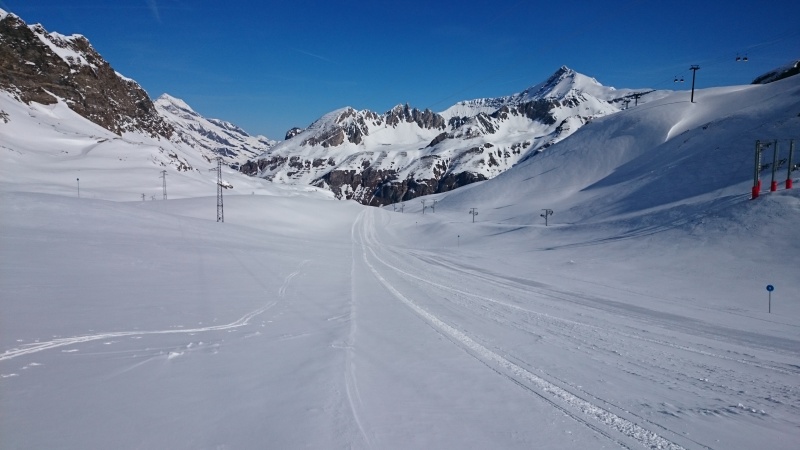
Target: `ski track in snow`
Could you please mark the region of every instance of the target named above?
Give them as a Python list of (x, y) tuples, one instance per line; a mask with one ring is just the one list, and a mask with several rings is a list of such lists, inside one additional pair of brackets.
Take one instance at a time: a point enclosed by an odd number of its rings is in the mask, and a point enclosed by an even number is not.
[[(526, 333), (544, 332), (570, 343), (596, 362), (672, 388), (688, 392), (717, 406), (700, 410), (702, 414), (725, 414), (737, 406), (736, 402), (723, 405), (718, 404), (720, 398), (736, 398), (748, 404), (759, 404), (796, 410), (796, 397), (793, 378), (800, 374), (800, 368), (791, 364), (774, 362), (739, 350), (724, 350), (699, 344), (654, 337), (657, 333), (645, 330), (626, 332), (614, 326), (599, 326), (558, 317), (431, 281), (390, 265), (393, 270), (416, 282), (421, 281), (451, 294), (443, 297), (458, 307), (472, 311), (505, 327), (512, 327)], [(445, 264), (440, 260), (429, 260), (423, 257), (423, 262), (438, 265), (454, 272), (460, 277), (480, 280), (501, 293), (517, 292), (520, 298), (539, 298), (567, 301), (589, 307), (597, 307), (576, 300), (581, 294), (544, 287), (523, 285), (504, 277)], [(611, 408), (617, 408), (626, 415), (632, 415), (657, 427), (661, 426), (609, 400), (598, 397), (568, 382), (549, 375), (551, 379), (594, 398)], [(763, 385), (754, 386), (738, 368), (738, 363), (763, 370)], [(662, 325), (667, 329), (675, 327), (638, 313), (630, 316), (636, 324), (641, 321)], [(690, 334), (701, 336), (708, 334), (708, 329), (689, 327), (684, 330)], [(714, 339), (720, 342), (730, 342), (730, 336), (720, 335)], [(524, 358), (518, 359), (507, 353), (506, 358), (525, 364)], [(767, 355), (785, 354), (772, 349)], [(487, 305), (495, 305), (501, 308), (487, 308)], [(606, 312), (625, 313), (615, 310)], [(690, 356), (699, 355), (700, 359)]]
[(389, 292), (423, 319), (433, 325), (437, 330), (468, 350), (470, 354), (497, 372), (509, 378), (516, 383), (544, 399), (550, 404), (579, 422), (625, 448), (631, 448), (626, 444), (587, 420), (583, 420), (580, 416), (588, 416), (606, 427), (638, 442), (648, 448), (679, 450), (684, 447), (665, 438), (660, 435), (616, 414), (538, 376), (482, 345), (465, 333), (451, 326), (432, 314), (404, 295), (392, 284), (368, 261), (367, 250), (373, 258), (391, 270), (399, 270), (379, 257), (374, 248), (377, 244), (372, 234), (374, 228), (373, 221), (375, 212), (364, 211), (357, 220), (361, 223), (361, 238), (364, 261), (373, 274)]
[[(18, 348), (8, 350), (0, 355), (0, 361), (9, 360), (21, 356), (28, 355), (51, 349), (83, 343), (112, 338), (172, 334), (190, 334), (204, 332), (222, 331), (235, 329), (248, 325), (253, 318), (265, 312), (277, 304), (277, 301), (272, 301), (259, 308), (246, 314), (235, 321), (227, 324), (205, 327), (186, 329), (179, 329), (144, 331), (127, 331), (103, 333), (98, 334), (56, 339), (48, 341), (28, 344)], [(300, 264), (298, 269), (286, 276), (282, 285), (279, 289), (278, 295), (281, 299), (285, 297), (286, 291), (292, 279), (301, 273), (301, 268), (310, 261), (305, 259)]]
[(350, 278), (351, 282), (350, 295), (350, 307), (348, 340), (344, 348), (345, 352), (345, 389), (349, 407), (361, 436), (365, 443), (367, 448), (373, 447), (359, 412), (360, 406), (362, 403), (357, 381), (354, 362), (354, 352), (353, 347), (355, 343), (355, 337), (357, 329), (357, 320), (355, 283), (356, 265), (356, 230), (359, 220), (357, 219), (353, 224), (351, 228), (351, 269)]
[[(515, 355), (519, 350), (506, 348), (490, 334), (482, 337), (471, 332), (468, 338), (513, 365), (540, 374), (539, 378), (609, 412), (655, 431), (676, 444), (711, 448), (649, 417), (649, 412), (672, 415), (727, 416), (747, 411), (765, 418), (775, 418), (795, 414), (797, 401), (795, 378), (800, 372), (797, 366), (771, 359), (771, 354), (782, 360), (795, 354), (783, 343), (781, 350), (769, 349), (764, 340), (772, 337), (746, 333), (740, 336), (737, 330), (689, 320), (678, 328), (679, 334), (661, 335), (658, 330), (674, 330), (678, 318), (642, 308), (626, 313), (618, 302), (535, 282), (497, 274), (421, 251), (394, 251), (378, 243), (373, 236), (379, 227), (364, 224), (364, 241), (371, 241), (369, 252), (380, 265), (372, 270), (393, 276), (383, 278), (404, 280), (416, 286), (426, 285), (442, 294), (435, 295), (437, 307), (469, 314), (513, 332), (547, 337), (550, 343), (561, 342), (561, 347), (599, 364), (604, 371), (632, 374), (646, 383), (654, 383), (697, 399), (707, 406), (687, 408), (669, 403), (628, 405), (596, 395), (575, 383), (562, 379), (531, 364), (530, 355)], [(531, 309), (529, 305), (539, 304), (569, 314), (595, 308), (603, 312), (599, 317), (621, 314), (630, 317), (629, 325), (609, 324), (571, 320)], [(741, 370), (740, 364), (765, 371), (760, 385), (754, 385), (748, 375), (753, 371)], [(475, 356), (489, 367), (518, 383), (527, 377), (513, 375), (516, 369), (501, 371), (479, 356)], [(462, 341), (448, 332), (442, 334), (458, 345)], [(463, 285), (459, 280), (474, 280), (480, 282)], [(549, 391), (544, 389), (531, 391), (550, 401), (539, 393)], [(436, 315), (420, 306), (422, 310), (441, 321)], [(396, 291), (399, 284), (387, 281)], [(750, 349), (768, 351), (752, 354)], [(725, 347), (716, 347), (713, 342), (720, 342)], [(675, 339), (685, 335), (689, 340)], [(384, 273), (382, 265), (391, 271)]]
[[(433, 286), (440, 289), (471, 297), (523, 313), (537, 316), (544, 321), (560, 323), (564, 327), (574, 328), (576, 327), (585, 328), (598, 332), (615, 334), (624, 338), (636, 340), (706, 356), (748, 365), (789, 375), (800, 375), (800, 368), (787, 365), (777, 365), (761, 361), (732, 357), (686, 345), (648, 337), (611, 328), (603, 328), (589, 324), (562, 318), (539, 312), (510, 303), (501, 301), (441, 284), (412, 274), (402, 270), (385, 262), (381, 262), (407, 277)], [(536, 294), (558, 300), (570, 301), (578, 294), (573, 294), (560, 290), (542, 288), (538, 289), (516, 286), (513, 281), (498, 277), (456, 267), (445, 263), (441, 260), (436, 261), (432, 259), (413, 255), (427, 264), (436, 264), (440, 266), (472, 278), (477, 278), (506, 290), (511, 289), (527, 295)]]

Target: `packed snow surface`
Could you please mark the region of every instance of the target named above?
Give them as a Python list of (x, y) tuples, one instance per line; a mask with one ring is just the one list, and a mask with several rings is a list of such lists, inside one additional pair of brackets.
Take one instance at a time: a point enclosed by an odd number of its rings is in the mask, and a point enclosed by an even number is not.
[[(750, 200), (755, 139), (778, 139), (785, 158), (789, 139), (800, 134), (800, 78), (765, 85), (697, 91), (694, 105), (682, 92), (598, 120), (492, 180), (383, 210), (335, 200), (315, 190), (284, 187), (225, 171), (225, 223), (215, 222), (215, 174), (209, 166), (182, 172), (162, 162), (161, 144), (131, 134), (116, 139), (61, 108), (2, 103), (8, 121), (0, 120), (0, 205), (0, 448), (238, 449), (245, 448), (522, 448), (795, 449), (800, 438), (800, 231), (800, 189), (785, 190), (786, 165), (779, 170), (781, 189), (769, 193), (769, 169), (759, 199)], [(162, 168), (167, 167), (170, 199), (151, 201), (160, 192)], [(199, 168), (203, 160), (178, 155)], [(542, 209), (554, 210), (545, 227)], [(146, 188), (148, 201), (135, 201)]]

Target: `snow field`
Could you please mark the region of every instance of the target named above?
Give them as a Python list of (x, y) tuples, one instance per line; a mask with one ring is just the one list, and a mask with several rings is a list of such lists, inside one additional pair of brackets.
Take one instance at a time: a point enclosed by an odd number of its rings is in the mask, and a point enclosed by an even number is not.
[[(799, 132), (797, 79), (764, 86), (698, 91), (698, 104), (689, 104), (679, 93), (590, 123), (573, 136), (494, 179), (437, 196), (436, 212), (422, 213), (421, 199), (406, 203), (404, 213), (367, 208), (306, 187), (276, 185), (226, 172), (225, 223), (215, 223), (214, 175), (200, 157), (180, 156), (203, 169), (181, 173), (169, 166), (168, 201), (136, 201), (140, 191), (160, 195), (160, 144), (141, 136), (107, 137), (60, 106), (3, 106), (13, 127), (0, 125), (4, 161), (0, 173), (0, 387), (0, 447), (5, 448), (508, 448), (665, 448), (706, 449), (795, 448), (798, 440), (800, 353), (800, 278), (797, 273), (800, 190), (781, 191), (748, 200), (753, 141), (770, 136), (785, 139)], [(539, 216), (545, 207), (556, 211), (547, 227)], [(768, 314), (766, 284), (776, 285)], [(82, 197), (72, 192), (75, 177), (81, 176)], [(480, 212), (473, 224), (470, 207)]]

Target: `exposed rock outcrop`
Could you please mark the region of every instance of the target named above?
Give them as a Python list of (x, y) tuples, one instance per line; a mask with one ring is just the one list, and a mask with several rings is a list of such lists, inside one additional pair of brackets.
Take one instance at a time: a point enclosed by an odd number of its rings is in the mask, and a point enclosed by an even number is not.
[(134, 81), (121, 76), (98, 54), (85, 37), (79, 35), (65, 36), (55, 33), (49, 33), (40, 25), (29, 26), (18, 17), (8, 13), (0, 22), (0, 89), (14, 93), (21, 101), (53, 104), (62, 98), (71, 109), (91, 121), (117, 134), (121, 134), (127, 131), (142, 131), (154, 137), (171, 138), (175, 130), (158, 113), (146, 92)]

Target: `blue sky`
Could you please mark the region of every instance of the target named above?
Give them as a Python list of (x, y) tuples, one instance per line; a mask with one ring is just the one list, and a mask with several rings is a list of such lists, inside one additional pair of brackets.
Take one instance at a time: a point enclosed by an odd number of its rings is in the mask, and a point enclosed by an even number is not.
[[(800, 57), (800, 2), (646, 0), (546, 2), (542, 1), (468, 0), (449, 2), (406, 0), (401, 2), (340, 0), (335, 2), (296, 0), (289, 1), (93, 0), (0, 0), (0, 7), (19, 16), (29, 24), (40, 23), (49, 31), (84, 35), (117, 71), (138, 81), (154, 99), (165, 92), (184, 100), (202, 115), (231, 121), (251, 133), (282, 140), (289, 127), (305, 127), (328, 111), (346, 106), (383, 112), (400, 103), (440, 111), (461, 100), (512, 94), (543, 81), (563, 64), (597, 80), (602, 84), (619, 88), (689, 89), (690, 83), (674, 84), (674, 76), (691, 78), (690, 65), (698, 63), (697, 88), (750, 83), (754, 77)], [(735, 62), (736, 54), (748, 56), (748, 63)]]

